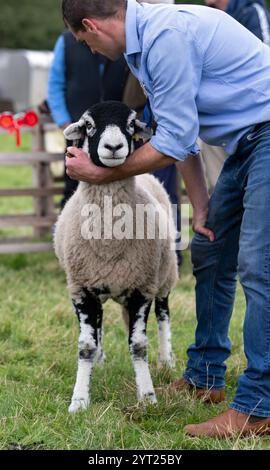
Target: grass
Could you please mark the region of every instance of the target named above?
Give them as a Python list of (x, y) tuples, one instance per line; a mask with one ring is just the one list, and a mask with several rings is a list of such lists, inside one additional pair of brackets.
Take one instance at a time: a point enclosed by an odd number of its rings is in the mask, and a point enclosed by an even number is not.
[[(230, 333), (233, 344), (233, 354), (228, 362), (227, 383), (227, 403), (220, 405), (208, 406), (185, 395), (167, 391), (166, 384), (180, 376), (185, 366), (187, 346), (193, 341), (195, 324), (194, 286), (189, 255), (187, 251), (180, 281), (171, 296), (172, 338), (177, 366), (174, 372), (157, 369), (157, 325), (152, 312), (148, 328), (150, 367), (158, 398), (158, 406), (137, 405), (133, 370), (128, 352), (127, 339), (120, 312), (119, 306), (112, 302), (105, 304), (104, 325), (104, 348), (108, 359), (103, 367), (97, 365), (93, 372), (92, 403), (89, 409), (71, 417), (67, 411), (75, 379), (77, 360), (78, 324), (67, 295), (65, 278), (53, 254), (24, 254), (0, 256), (0, 449), (143, 449), (147, 450), (162, 449), (166, 450), (181, 449), (269, 449), (270, 438), (234, 438), (225, 440), (189, 438), (183, 432), (184, 425), (204, 420), (224, 410), (228, 405), (234, 394), (238, 375), (245, 366), (242, 344), (242, 326), (245, 303), (243, 295), (239, 287)], [(0, 185), (14, 183), (24, 185), (15, 169), (8, 169), (0, 174)], [(0, 214), (4, 208), (0, 201)]]
[[(32, 186), (32, 169), (29, 165), (25, 166), (21, 165), (15, 166), (1, 166), (0, 185), (1, 189), (20, 188), (28, 188)], [(29, 197), (19, 197), (21, 198), (13, 197), (1, 197), (0, 204), (0, 215), (30, 214), (33, 213), (33, 199)], [(28, 151), (31, 147), (31, 134), (27, 133), (22, 135), (22, 145), (18, 148), (15, 147), (15, 135), (6, 134), (0, 135), (0, 151), (9, 152), (19, 152)], [(22, 236), (32, 236), (32, 229), (28, 227), (16, 228), (10, 228), (0, 229), (0, 238)]]
[(30, 254), (24, 255), (0, 256), (0, 450), (17, 447), (35, 449), (241, 449), (268, 449), (270, 444), (270, 438), (250, 438), (219, 441), (215, 439), (191, 439), (184, 435), (183, 428), (185, 424), (204, 420), (226, 408), (235, 390), (237, 376), (244, 366), (241, 335), (244, 299), (239, 291), (231, 327), (231, 335), (234, 346), (234, 353), (229, 362), (227, 377), (227, 404), (209, 407), (186, 396), (170, 392), (163, 386), (182, 373), (186, 358), (186, 348), (193, 339), (195, 320), (194, 315), (193, 284), (188, 253), (186, 257), (181, 280), (171, 297), (173, 343), (178, 369), (174, 372), (157, 370), (157, 345), (156, 322), (152, 313), (149, 324), (150, 362), (154, 384), (158, 391), (158, 407), (137, 405), (133, 373), (128, 351), (126, 334), (121, 319), (119, 306), (111, 302), (105, 305), (104, 334), (104, 347), (107, 357), (105, 366), (96, 366), (93, 374), (92, 405), (87, 411), (70, 417), (67, 410), (76, 374), (78, 325), (67, 295), (64, 276), (52, 254)]

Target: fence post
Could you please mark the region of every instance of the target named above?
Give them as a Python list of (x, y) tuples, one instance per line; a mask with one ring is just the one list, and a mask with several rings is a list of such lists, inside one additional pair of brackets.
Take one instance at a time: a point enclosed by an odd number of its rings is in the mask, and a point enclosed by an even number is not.
[[(33, 165), (33, 175), (32, 180), (34, 188), (45, 189), (53, 186), (53, 181), (50, 169), (50, 162), (38, 162)], [(49, 195), (45, 196), (36, 196), (33, 201), (34, 207), (34, 212), (36, 216), (41, 217), (45, 217), (54, 213), (53, 195)], [(33, 141), (32, 146), (33, 152), (40, 151), (45, 151), (44, 138), (44, 129), (42, 120), (41, 119), (39, 126), (36, 127), (33, 132)], [(34, 235), (38, 237), (46, 235), (50, 233), (50, 228), (44, 227), (34, 227)]]

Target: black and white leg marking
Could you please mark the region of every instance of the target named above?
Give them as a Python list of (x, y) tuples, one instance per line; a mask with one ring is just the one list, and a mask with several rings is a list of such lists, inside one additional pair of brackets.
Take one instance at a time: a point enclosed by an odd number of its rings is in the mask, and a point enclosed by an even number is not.
[(72, 301), (79, 320), (80, 328), (80, 332), (78, 346), (79, 352), (77, 376), (72, 398), (69, 408), (69, 412), (74, 413), (81, 409), (86, 409), (90, 402), (90, 392), (89, 390), (92, 370), (98, 349), (98, 318), (102, 317), (102, 306), (98, 297), (94, 294), (83, 288), (81, 299)]
[(138, 399), (139, 401), (147, 399), (152, 403), (156, 403), (156, 398), (150, 373), (148, 363), (147, 347), (148, 343), (146, 333), (147, 321), (151, 305), (151, 301), (148, 300), (136, 289), (127, 300), (126, 308), (129, 314), (129, 345), (134, 367)]
[(175, 366), (172, 353), (170, 321), (168, 300), (168, 296), (163, 298), (155, 298), (155, 312), (158, 324), (159, 344), (158, 364), (160, 368), (164, 365), (171, 367)]

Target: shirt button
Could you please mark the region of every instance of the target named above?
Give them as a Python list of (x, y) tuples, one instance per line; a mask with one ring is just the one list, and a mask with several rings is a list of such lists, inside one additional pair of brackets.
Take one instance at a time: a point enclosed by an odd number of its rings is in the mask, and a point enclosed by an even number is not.
[(222, 147), (225, 147), (226, 145), (226, 143), (224, 141), (222, 144)]

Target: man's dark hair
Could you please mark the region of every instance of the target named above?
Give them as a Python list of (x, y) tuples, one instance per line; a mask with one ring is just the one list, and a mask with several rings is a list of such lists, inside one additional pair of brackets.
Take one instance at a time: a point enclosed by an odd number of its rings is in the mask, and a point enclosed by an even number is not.
[(89, 17), (95, 18), (104, 19), (115, 16), (120, 9), (126, 8), (126, 0), (62, 0), (62, 8), (63, 18), (66, 25), (69, 26), (76, 32), (84, 29), (82, 22), (83, 19)]

